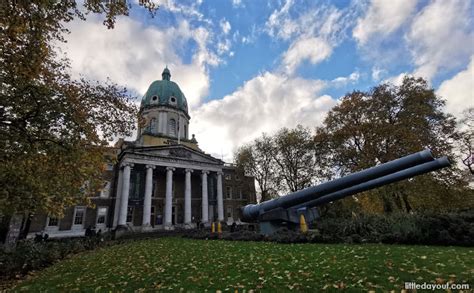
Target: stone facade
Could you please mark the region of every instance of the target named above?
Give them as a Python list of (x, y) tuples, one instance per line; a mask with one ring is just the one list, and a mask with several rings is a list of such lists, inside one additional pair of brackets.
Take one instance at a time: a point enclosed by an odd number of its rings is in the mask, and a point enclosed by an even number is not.
[(140, 115), (145, 124), (141, 126), (135, 141), (125, 141), (121, 139), (106, 155), (116, 163), (107, 165), (103, 174), (104, 188), (92, 200), (94, 208), (81, 205), (67, 208), (62, 219), (51, 219), (45, 215), (36, 215), (32, 220), (30, 228), (30, 237), (39, 232), (47, 232), (51, 237), (83, 235), (86, 228), (90, 226), (105, 231), (119, 228), (136, 231), (147, 231), (155, 229), (173, 229), (177, 227), (191, 228), (200, 223), (207, 225), (217, 220), (229, 224), (240, 221), (241, 213), (240, 208), (247, 204), (256, 202), (254, 178), (246, 176), (235, 167), (200, 150), (194, 135), (189, 139), (189, 116), (185, 97), (178, 85), (170, 81), (171, 73), (165, 68), (162, 80), (153, 82), (143, 99), (141, 104)]

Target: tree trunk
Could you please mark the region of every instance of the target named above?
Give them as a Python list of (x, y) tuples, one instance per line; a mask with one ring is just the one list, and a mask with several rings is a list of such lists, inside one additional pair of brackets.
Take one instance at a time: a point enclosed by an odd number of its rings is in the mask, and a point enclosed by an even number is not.
[(19, 214), (16, 214), (11, 217), (9, 225), (5, 243), (5, 248), (9, 249), (13, 248), (18, 240), (21, 229), (23, 219), (23, 215)]

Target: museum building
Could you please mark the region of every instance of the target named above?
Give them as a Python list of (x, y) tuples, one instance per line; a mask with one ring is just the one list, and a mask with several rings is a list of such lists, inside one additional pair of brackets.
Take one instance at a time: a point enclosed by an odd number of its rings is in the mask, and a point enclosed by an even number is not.
[(108, 155), (116, 164), (107, 164), (104, 173), (104, 188), (91, 200), (95, 207), (80, 205), (66, 209), (64, 217), (59, 219), (42, 215), (35, 215), (31, 222), (29, 237), (43, 231), (53, 237), (83, 235), (87, 227), (92, 227), (103, 232), (121, 227), (133, 231), (147, 231), (157, 229), (192, 228), (201, 223), (207, 226), (212, 222), (217, 221), (231, 223), (240, 221), (240, 208), (247, 204), (256, 202), (254, 178), (245, 175), (234, 166), (210, 155), (201, 150), (194, 135), (190, 138), (189, 132), (190, 118), (187, 101), (179, 86), (172, 81), (169, 69), (165, 67), (161, 80), (156, 80), (150, 85), (141, 102), (137, 137), (135, 141), (128, 141), (121, 139), (109, 150)]

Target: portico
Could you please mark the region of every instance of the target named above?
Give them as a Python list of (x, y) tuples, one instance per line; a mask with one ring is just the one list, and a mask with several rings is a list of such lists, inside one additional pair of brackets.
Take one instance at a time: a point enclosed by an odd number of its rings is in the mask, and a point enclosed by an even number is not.
[[(145, 147), (130, 153), (124, 152), (119, 171), (117, 186), (117, 200), (115, 226), (122, 227), (137, 226), (130, 222), (130, 211), (132, 207), (142, 211), (141, 229), (146, 230), (154, 228), (163, 229), (172, 229), (177, 226), (188, 228), (194, 228), (198, 221), (206, 225), (215, 218), (219, 221), (224, 221), (224, 213), (222, 179), (223, 174), (221, 161), (212, 157), (182, 145), (173, 145), (171, 146)], [(181, 183), (184, 178), (184, 190), (176, 190), (175, 181), (179, 179)], [(208, 208), (217, 204), (217, 215), (211, 214), (214, 210)], [(158, 175), (166, 178), (164, 183), (159, 184)], [(156, 216), (163, 215), (161, 223), (157, 223)], [(143, 176), (144, 187), (139, 186)], [(151, 218), (153, 205), (155, 218)], [(158, 196), (164, 190), (164, 198)], [(130, 192), (134, 194), (133, 198), (130, 197)], [(214, 184), (209, 184), (211, 179)], [(200, 207), (200, 213), (196, 207)]]

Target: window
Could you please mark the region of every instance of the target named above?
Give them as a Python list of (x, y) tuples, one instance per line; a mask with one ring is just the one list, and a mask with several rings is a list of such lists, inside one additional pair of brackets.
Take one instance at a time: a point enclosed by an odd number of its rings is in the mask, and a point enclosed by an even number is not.
[(229, 174), (225, 174), (225, 180), (231, 180), (231, 175)]
[(58, 218), (54, 217), (48, 217), (48, 221), (47, 226), (50, 227), (57, 227), (59, 223), (59, 222)]
[(172, 119), (170, 119), (168, 125), (168, 134), (171, 136), (176, 137), (176, 120)]
[(132, 223), (133, 221), (133, 216), (134, 208), (132, 207), (128, 207), (127, 209), (127, 213), (126, 222), (128, 223)]
[(226, 210), (226, 214), (228, 219), (231, 218), (233, 218), (233, 211), (232, 207), (227, 207)]
[(188, 137), (187, 132), (187, 125), (184, 125), (184, 137), (187, 138)]
[(172, 96), (170, 98), (170, 104), (176, 105), (177, 101), (176, 97)]
[(226, 188), (226, 197), (227, 199), (231, 199), (232, 197), (232, 187), (228, 186)]
[(235, 179), (236, 181), (240, 181), (240, 176), (239, 175), (235, 175)]
[(158, 96), (154, 95), (156, 96), (152, 96), (152, 101), (156, 102), (158, 100)]
[(109, 197), (110, 191), (110, 183), (111, 182), (107, 181), (104, 184), (104, 185), (100, 193), (100, 197), (107, 198)]
[(96, 222), (99, 226), (101, 224), (105, 225), (106, 223), (107, 211), (107, 207), (98, 207), (97, 212), (97, 218)]
[(78, 226), (83, 226), (84, 222), (85, 215), (86, 211), (85, 207), (76, 207), (75, 209), (73, 225)]
[(52, 216), (48, 216), (46, 221), (46, 225), (45, 230), (49, 232), (51, 232), (58, 231), (59, 227), (59, 219), (56, 217)]
[(157, 131), (157, 125), (156, 118), (152, 118), (150, 121), (149, 127), (149, 131), (152, 133), (156, 133)]
[(156, 184), (155, 180), (152, 179), (152, 197), (155, 197)]
[(242, 189), (239, 189), (239, 199), (242, 199), (243, 197)]

